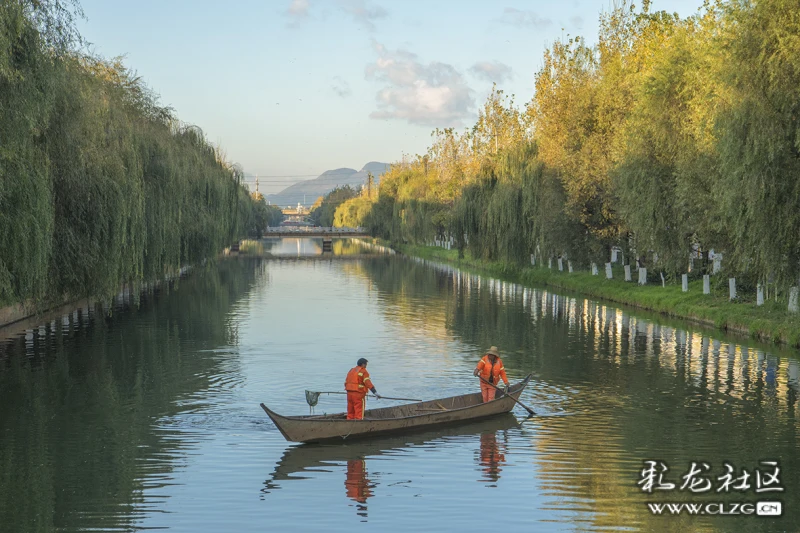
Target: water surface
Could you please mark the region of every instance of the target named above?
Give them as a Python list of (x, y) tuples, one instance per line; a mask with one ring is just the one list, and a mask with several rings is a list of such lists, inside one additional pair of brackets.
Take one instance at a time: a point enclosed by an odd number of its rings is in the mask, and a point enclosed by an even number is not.
[[(163, 528), (173, 531), (404, 531), (410, 530), (481, 531), (493, 527), (543, 531), (798, 531), (800, 448), (797, 417), (798, 363), (795, 353), (723, 336), (713, 331), (568, 295), (501, 282), (402, 257), (359, 254), (359, 259), (308, 257), (321, 252), (321, 241), (302, 240), (267, 243), (267, 252), (286, 257), (267, 259), (234, 258), (193, 270), (190, 276), (152, 293), (121, 299), (107, 309), (82, 309), (45, 323), (0, 346), (0, 520), (5, 531), (103, 531)], [(539, 413), (532, 419), (519, 407), (512, 416), (405, 436), (324, 446), (288, 444), (258, 406), (261, 401), (282, 414), (308, 414), (304, 391), (341, 391), (345, 374), (360, 356), (367, 357), (376, 387), (384, 395), (431, 399), (478, 390), (471, 369), (489, 345), (498, 345), (512, 381), (534, 372), (533, 382), (521, 399)], [(753, 473), (762, 459), (780, 461), (782, 492), (699, 494), (676, 490), (647, 495), (637, 484), (646, 459), (668, 464), (667, 480), (680, 484), (692, 461), (710, 463), (714, 477), (724, 473), (723, 460)], [(763, 499), (782, 501), (785, 514), (781, 518), (652, 516), (645, 502), (753, 502)], [(322, 394), (316, 413), (344, 411), (344, 396)], [(353, 253), (352, 244), (341, 242), (334, 253)]]

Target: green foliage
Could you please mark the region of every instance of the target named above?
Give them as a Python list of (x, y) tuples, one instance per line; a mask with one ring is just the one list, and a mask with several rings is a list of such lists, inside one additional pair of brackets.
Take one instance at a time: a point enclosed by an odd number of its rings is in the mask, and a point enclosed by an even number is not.
[[(375, 235), (397, 243), (425, 243), (437, 236), (453, 235), (460, 251), (482, 259), (524, 265), (533, 253), (541, 260), (564, 255), (576, 266), (607, 262), (611, 246), (621, 246), (627, 263), (637, 256), (647, 258), (651, 275), (673, 280), (686, 271), (692, 249), (723, 251), (725, 272), (749, 281), (741, 289), (746, 294), (760, 281), (774, 280), (779, 294), (800, 281), (800, 179), (800, 63), (800, 11), (795, 0), (721, 0), (707, 3), (696, 15), (681, 20), (676, 14), (650, 11), (650, 1), (637, 10), (627, 1), (602, 15), (597, 45), (591, 46), (580, 36), (557, 41), (545, 52), (542, 69), (536, 74), (536, 93), (522, 112), (496, 86), (489, 95), (474, 127), (460, 135), (452, 129), (436, 130), (429, 153), (410, 163), (394, 165), (381, 181), (380, 195), (366, 215), (360, 207), (358, 216)], [(658, 263), (648, 261), (657, 253)]]
[(336, 188), (324, 196), (319, 204), (315, 202), (315, 206), (310, 213), (310, 218), (316, 226), (331, 227), (334, 225), (334, 220), (337, 208), (346, 201), (358, 197), (357, 191), (348, 185), (344, 185)]
[(334, 227), (360, 227), (364, 226), (366, 218), (372, 207), (372, 201), (366, 196), (359, 197), (350, 199), (345, 201), (338, 206), (335, 212), (333, 224)]
[(214, 255), (247, 230), (254, 205), (241, 181), (241, 171), (225, 162), (197, 128), (180, 125), (148, 89), (117, 60), (109, 61), (79, 55), (67, 47), (76, 39), (70, 13), (61, 1), (45, 2), (3, 2), (0, 21), (0, 110), (14, 110), (0, 114), (0, 248), (0, 303), (31, 302), (44, 305), (85, 296), (106, 296), (116, 293), (122, 283), (161, 277), (167, 272)]
[(248, 230), (248, 236), (256, 238), (260, 238), (265, 232), (268, 227), (272, 227), (279, 226), (284, 218), (282, 210), (277, 206), (267, 204), (263, 196), (259, 193), (252, 193), (251, 197), (253, 204), (252, 216)]
[(730, 106), (722, 112), (718, 122), (720, 165), (720, 216), (729, 233), (732, 245), (728, 256), (739, 270), (751, 270), (765, 275), (774, 274), (779, 281), (796, 285), (800, 276), (800, 126), (800, 12), (796, 2), (784, 0), (760, 0), (756, 2), (731, 3), (727, 14), (731, 21), (728, 37), (729, 53), (723, 68), (723, 79), (732, 89)]

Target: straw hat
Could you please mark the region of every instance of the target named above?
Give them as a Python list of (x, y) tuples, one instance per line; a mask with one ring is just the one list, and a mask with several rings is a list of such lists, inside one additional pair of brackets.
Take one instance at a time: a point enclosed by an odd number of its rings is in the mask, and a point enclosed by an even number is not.
[(495, 346), (491, 346), (486, 352), (487, 356), (489, 354), (499, 357), (499, 352), (497, 347)]

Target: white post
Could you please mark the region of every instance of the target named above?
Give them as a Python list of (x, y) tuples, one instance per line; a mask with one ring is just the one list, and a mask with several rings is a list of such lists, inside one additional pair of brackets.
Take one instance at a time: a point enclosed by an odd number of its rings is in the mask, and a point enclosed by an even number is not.
[(660, 275), (662, 283), (662, 287), (665, 287), (665, 279), (663, 273), (664, 272), (660, 272)]
[(606, 278), (608, 279), (612, 279), (613, 275), (612, 274), (612, 266), (610, 262), (608, 263), (606, 263), (605, 268)]
[(703, 294), (707, 294), (706, 295), (710, 294), (710, 276), (708, 275), (704, 275), (703, 278)]
[(641, 267), (640, 269), (639, 267), (639, 273), (638, 284), (641, 285), (646, 285), (647, 272), (646, 268)]
[(611, 252), (611, 256), (610, 261), (611, 262), (613, 263), (617, 261), (617, 250), (616, 248), (612, 248)]
[(797, 286), (790, 288), (789, 295), (789, 301), (788, 308), (789, 312), (793, 313), (797, 313), (800, 311), (800, 307), (798, 304), (798, 296), (800, 291)]
[(688, 274), (682, 274), (682, 292), (688, 292)]
[(569, 274), (573, 272), (573, 266), (570, 260), (567, 261), (568, 267)]
[(592, 262), (591, 267), (591, 271), (592, 275), (598, 275), (598, 269), (596, 264)]
[(627, 281), (632, 281), (631, 270), (631, 269), (630, 265), (624, 265), (624, 280)]
[(563, 271), (563, 261), (561, 257), (560, 256), (557, 260), (558, 268), (559, 271)]
[(533, 266), (535, 266), (535, 256), (534, 254), (530, 254), (530, 259), (532, 267)]
[(552, 269), (552, 258), (550, 258), (552, 257), (548, 258), (548, 268), (551, 269)]
[(761, 283), (757, 283), (757, 306), (760, 306), (764, 304), (764, 293), (763, 288)]
[(736, 298), (736, 293), (735, 278), (729, 278), (729, 299), (732, 300)]

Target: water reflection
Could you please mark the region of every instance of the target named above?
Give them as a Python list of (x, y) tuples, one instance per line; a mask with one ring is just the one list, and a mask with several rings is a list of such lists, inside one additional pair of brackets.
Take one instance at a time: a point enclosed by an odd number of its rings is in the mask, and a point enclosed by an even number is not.
[[(132, 531), (149, 510), (164, 505), (160, 490), (173, 483), (175, 468), (206, 435), (184, 422), (209, 403), (200, 400), (206, 392), (224, 399), (227, 388), (240, 379), (239, 370), (224, 354), (204, 350), (237, 343), (238, 325), (227, 320), (231, 307), (253, 287), (265, 281), (263, 265), (249, 261), (232, 261), (213, 268), (197, 269), (189, 279), (179, 279), (142, 293), (123, 293), (110, 305), (84, 306), (0, 344), (0, 487), (0, 530), (9, 531)], [(163, 422), (156, 430), (153, 421)], [(146, 502), (144, 491), (151, 491)]]
[(489, 486), (496, 487), (502, 471), (502, 467), (505, 463), (505, 443), (498, 443), (496, 431), (483, 432), (480, 437), (480, 454), (479, 463), (482, 468), (484, 476), (480, 481), (491, 483)]
[[(798, 363), (795, 352), (549, 290), (528, 288), (429, 264), (390, 257), (345, 261), (274, 259), (257, 262), (242, 257), (138, 300), (131, 295), (108, 317), (92, 307), (45, 320), (0, 349), (0, 527), (18, 531), (103, 531), (163, 528), (181, 531), (261, 531), (265, 526), (290, 531), (301, 520), (307, 530), (352, 531), (354, 521), (367, 520), (375, 530), (478, 530), (486, 524), (475, 519), (475, 501), (499, 510), (504, 528), (556, 531), (795, 531), (800, 520), (800, 436), (797, 419)], [(267, 398), (284, 412), (306, 413), (303, 389), (330, 390), (358, 354), (368, 354), (385, 391), (403, 391), (402, 397), (435, 398), (477, 390), (472, 371), (482, 349), (498, 345), (511, 380), (537, 372), (522, 400), (540, 413), (566, 413), (570, 416), (536, 416), (517, 426), (511, 415), (508, 428), (479, 425), (342, 445), (289, 446), (257, 406)], [(652, 517), (636, 482), (644, 459), (664, 460), (678, 471), (693, 461), (706, 460), (718, 475), (724, 460), (741, 469), (773, 457), (781, 461), (785, 516), (773, 520)], [(288, 360), (294, 370), (288, 380), (274, 375)], [(342, 411), (338, 398), (326, 398), (322, 407)]]
[(361, 458), (348, 460), (346, 469), (345, 484), (346, 493), (347, 497), (357, 502), (357, 514), (366, 519), (368, 515), (366, 502), (368, 498), (372, 496), (372, 485), (367, 477), (366, 458)]
[[(500, 347), (509, 376), (533, 370), (537, 380), (522, 400), (540, 411), (544, 405), (573, 415), (541, 419), (534, 445), (540, 455), (538, 481), (547, 487), (548, 502), (543, 509), (564, 515), (556, 521), (581, 522), (581, 529), (620, 529), (625, 524), (637, 530), (660, 530), (667, 527), (643, 509), (645, 498), (632, 483), (645, 459), (660, 458), (682, 466), (694, 460), (707, 460), (719, 475), (724, 461), (747, 467), (769, 458), (781, 459), (791, 501), (800, 504), (800, 435), (797, 422), (798, 362), (796, 351), (735, 338), (711, 329), (644, 312), (633, 314), (612, 305), (467, 273), (446, 265), (412, 259), (405, 262), (352, 264), (352, 271), (378, 290), (386, 313), (408, 329), (424, 327), (426, 335), (443, 343), (455, 338), (466, 347), (462, 354), (493, 344)], [(744, 529), (753, 531), (784, 530), (799, 515), (795, 511), (774, 523), (748, 522)], [(742, 530), (740, 525), (701, 520), (688, 527), (697, 530)], [(465, 369), (471, 356), (463, 356), (442, 373), (453, 376)], [(687, 523), (682, 520), (672, 524), (680, 528)]]
[[(286, 483), (314, 479), (318, 474), (324, 472), (334, 473), (343, 471), (345, 490), (348, 501), (356, 502), (357, 515), (367, 519), (367, 500), (381, 490), (378, 481), (369, 475), (369, 464), (401, 458), (420, 449), (426, 449), (444, 446), (449, 442), (465, 443), (472, 442), (475, 447), (475, 464), (485, 475), (478, 482), (496, 484), (505, 461), (505, 443), (498, 443), (496, 434), (520, 426), (517, 418), (510, 414), (503, 414), (487, 420), (443, 427), (435, 430), (417, 432), (406, 435), (349, 442), (345, 444), (306, 444), (288, 447), (261, 489), (261, 500), (267, 499), (272, 492), (293, 488)], [(412, 486), (419, 481), (412, 478), (401, 483), (406, 486)], [(384, 462), (382, 470), (391, 469)], [(293, 490), (303, 490), (297, 486)]]
[(394, 250), (357, 238), (333, 238), (331, 244), (331, 252), (323, 252), (323, 237), (283, 237), (281, 238), (264, 238), (258, 241), (259, 246), (249, 252), (269, 257), (284, 258), (294, 257), (299, 258), (317, 258), (346, 257), (353, 258), (394, 255)]
[[(608, 362), (618, 366), (643, 362), (648, 367), (657, 366), (675, 375), (679, 374), (708, 390), (738, 399), (773, 398), (784, 412), (792, 412), (799, 391), (798, 362), (794, 351), (763, 345), (749, 346), (735, 339), (706, 328), (687, 329), (685, 324), (643, 311), (632, 317), (627, 311), (598, 302), (467, 273), (447, 265), (413, 258), (407, 261), (420, 267), (407, 269), (398, 262), (379, 262), (354, 265), (352, 270), (374, 283), (387, 299), (408, 309), (401, 309), (399, 319), (403, 322), (405, 313), (424, 313), (427, 321), (443, 324), (438, 335), (450, 331), (479, 348), (494, 343), (521, 368), (537, 347), (548, 346), (547, 352), (554, 353), (565, 343), (589, 351), (594, 359)], [(442, 298), (424, 301), (425, 295), (437, 294)]]

